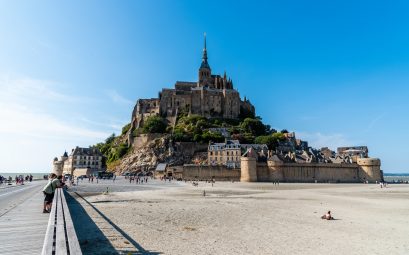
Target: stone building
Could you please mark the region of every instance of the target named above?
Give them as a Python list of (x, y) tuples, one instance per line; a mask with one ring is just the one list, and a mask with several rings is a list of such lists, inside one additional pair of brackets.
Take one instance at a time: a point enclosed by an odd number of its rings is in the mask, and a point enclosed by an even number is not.
[(136, 104), (132, 113), (130, 135), (131, 136), (133, 130), (142, 126), (144, 122), (148, 117), (157, 115), (165, 118), (172, 123), (179, 112), (183, 112), (189, 114), (195, 114), (209, 118), (220, 118), (237, 119), (242, 114), (255, 114), (255, 109), (248, 99), (241, 100), (239, 93), (233, 86), (233, 81), (227, 77), (225, 72), (223, 76), (216, 74), (212, 74), (207, 55), (206, 40), (205, 37), (202, 61), (198, 73), (198, 80), (194, 82), (182, 81), (177, 81), (172, 89), (164, 88), (159, 94), (159, 98), (143, 99), (139, 99)]
[(54, 157), (53, 164), (53, 172), (59, 175), (68, 174), (76, 176), (83, 175), (92, 175), (96, 174), (101, 171), (105, 171), (106, 167), (102, 153), (96, 148), (81, 148), (77, 146), (74, 150), (73, 148), (69, 156), (66, 151), (59, 159)]
[(267, 145), (263, 144), (240, 144), (238, 140), (226, 140), (226, 143), (210, 143), (208, 147), (208, 163), (210, 166), (223, 165), (229, 168), (240, 168), (240, 162), (241, 162), (240, 158), (243, 152), (247, 151), (250, 147), (251, 148), (256, 151), (261, 155), (265, 155), (267, 158), (268, 150)]
[(213, 166), (218, 165), (224, 165), (230, 168), (239, 168), (240, 166), (241, 148), (240, 144), (238, 140), (228, 140), (224, 143), (210, 143), (208, 149), (208, 164)]

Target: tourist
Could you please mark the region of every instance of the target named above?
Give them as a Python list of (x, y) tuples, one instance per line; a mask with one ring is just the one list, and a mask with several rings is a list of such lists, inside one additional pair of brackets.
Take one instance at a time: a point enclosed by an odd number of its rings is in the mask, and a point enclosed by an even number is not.
[(50, 212), (53, 199), (56, 188), (59, 188), (63, 186), (63, 183), (60, 182), (56, 175), (57, 174), (51, 173), (49, 176), (49, 181), (46, 186), (42, 190), (45, 196), (44, 201), (43, 209), (43, 213), (48, 213)]
[(322, 219), (331, 220), (335, 220), (334, 219), (331, 214), (331, 211), (329, 211), (320, 218)]

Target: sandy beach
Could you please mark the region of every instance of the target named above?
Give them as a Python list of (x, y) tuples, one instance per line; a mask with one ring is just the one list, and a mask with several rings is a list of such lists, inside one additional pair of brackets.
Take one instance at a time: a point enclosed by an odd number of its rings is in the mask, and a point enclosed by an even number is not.
[[(113, 248), (108, 253), (116, 251), (120, 253), (149, 254), (409, 254), (409, 248), (409, 185), (390, 185), (382, 190), (378, 185), (352, 184), (291, 184), (281, 183), (278, 187), (272, 183), (237, 183), (217, 182), (213, 187), (208, 183), (201, 182), (197, 188), (190, 184), (164, 189), (120, 192), (88, 196), (84, 194), (84, 199), (77, 197), (76, 201), (80, 202)], [(95, 252), (103, 246), (96, 247), (90, 239), (85, 245), (80, 232), (79, 239), (85, 254)], [(330, 209), (336, 221), (320, 220), (320, 216)]]

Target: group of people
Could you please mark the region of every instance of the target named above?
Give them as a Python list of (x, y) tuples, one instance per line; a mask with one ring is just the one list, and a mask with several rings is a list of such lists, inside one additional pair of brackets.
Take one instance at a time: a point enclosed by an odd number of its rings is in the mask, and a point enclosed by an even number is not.
[(1, 184), (5, 183), (3, 184), (9, 183), (11, 186), (12, 181), (12, 177), (10, 175), (8, 178), (0, 175), (0, 184)]
[(16, 174), (15, 179), (15, 183), (18, 184), (24, 184), (24, 181), (27, 181), (32, 182), (33, 178), (33, 177), (31, 174), (24, 177), (23, 175), (17, 176)]
[(129, 183), (132, 183), (133, 182), (137, 184), (143, 184), (144, 182), (147, 183), (148, 181), (148, 177), (146, 176), (129, 176)]
[[(16, 185), (18, 184), (23, 185), (25, 180), (26, 181), (32, 182), (33, 181), (33, 177), (31, 174), (26, 176), (20, 175), (16, 175), (14, 180)], [(8, 183), (10, 186), (12, 183), (13, 179), (10, 175), (8, 178), (1, 175), (0, 176), (0, 184), (4, 184)]]
[(379, 182), (380, 186), (380, 188), (386, 188), (387, 186), (387, 182)]
[(48, 182), (42, 191), (45, 195), (43, 209), (43, 213), (50, 213), (53, 200), (56, 189), (59, 188), (63, 187), (65, 184), (62, 179), (63, 179), (62, 176), (57, 176), (56, 174), (52, 173), (48, 175)]

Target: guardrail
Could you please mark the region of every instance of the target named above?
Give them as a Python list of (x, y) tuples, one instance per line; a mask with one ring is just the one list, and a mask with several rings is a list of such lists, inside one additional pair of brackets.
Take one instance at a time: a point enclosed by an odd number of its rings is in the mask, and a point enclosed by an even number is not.
[(65, 197), (63, 189), (57, 188), (55, 192), (51, 210), (46, 234), (42, 251), (42, 255), (58, 255), (63, 254), (80, 255), (82, 254), (69, 210)]

